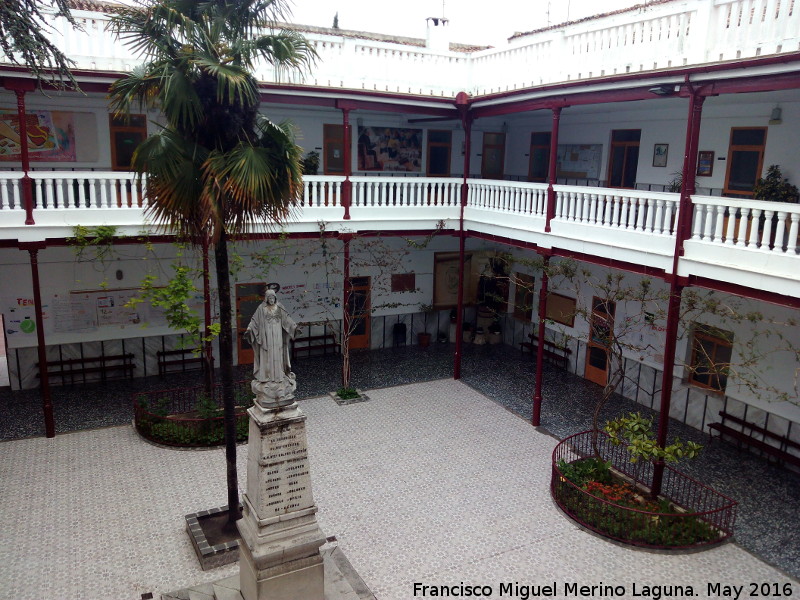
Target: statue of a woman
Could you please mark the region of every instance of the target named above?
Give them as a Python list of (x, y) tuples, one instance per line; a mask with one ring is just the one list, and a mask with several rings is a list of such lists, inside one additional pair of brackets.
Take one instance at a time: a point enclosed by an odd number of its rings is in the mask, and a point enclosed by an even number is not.
[(269, 288), (265, 294), (264, 301), (256, 310), (244, 335), (246, 340), (252, 345), (254, 352), (254, 375), (253, 390), (258, 394), (262, 394), (267, 397), (260, 400), (270, 404), (276, 400), (288, 400), (295, 387), (295, 375), (291, 372), (290, 353), (290, 340), (294, 338), (297, 326), (277, 299), (275, 291)]

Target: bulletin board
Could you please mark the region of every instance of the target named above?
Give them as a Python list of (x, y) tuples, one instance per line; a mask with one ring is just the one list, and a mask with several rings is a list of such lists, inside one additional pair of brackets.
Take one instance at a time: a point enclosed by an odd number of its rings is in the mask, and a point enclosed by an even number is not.
[(570, 145), (558, 145), (557, 168), (557, 177), (561, 178), (600, 179), (601, 164), (603, 144), (572, 144)]
[(576, 309), (576, 300), (572, 298), (555, 293), (551, 293), (547, 296), (546, 319), (572, 327), (574, 326), (575, 313)]

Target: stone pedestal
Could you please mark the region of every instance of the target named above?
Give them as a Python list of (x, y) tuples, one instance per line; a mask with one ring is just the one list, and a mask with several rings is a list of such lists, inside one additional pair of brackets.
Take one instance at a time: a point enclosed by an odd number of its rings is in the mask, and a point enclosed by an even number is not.
[(310, 476), (305, 428), (305, 416), (294, 403), (286, 407), (266, 409), (257, 403), (249, 411), (250, 417), (246, 492), (243, 498), (243, 518), (237, 523), (242, 537), (240, 561), (240, 583), (243, 600), (324, 600), (323, 560), (319, 548), (327, 541), (317, 522)]

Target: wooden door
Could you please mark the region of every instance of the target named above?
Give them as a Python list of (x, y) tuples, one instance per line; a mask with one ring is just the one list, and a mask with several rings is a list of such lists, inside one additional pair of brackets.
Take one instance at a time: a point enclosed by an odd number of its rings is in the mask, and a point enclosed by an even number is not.
[(450, 169), (452, 146), (452, 132), (448, 130), (428, 130), (427, 161), (426, 177), (450, 177)]
[(608, 187), (634, 189), (636, 184), (639, 154), (639, 147), (641, 130), (613, 130), (612, 135), (608, 173)]
[(487, 179), (497, 179), (502, 180), (504, 177), (504, 165), (505, 145), (506, 137), (505, 133), (496, 133), (486, 132), (483, 136), (483, 144), (481, 174), (482, 178)]
[(262, 302), (266, 286), (264, 282), (236, 284), (236, 316), (237, 338), (237, 348), (238, 364), (252, 364), (254, 360), (254, 355), (252, 347), (244, 337), (245, 332), (255, 311)]
[(590, 333), (587, 348), (585, 370), (585, 378), (602, 386), (606, 385), (608, 378), (608, 370), (609, 366), (608, 349), (613, 335), (614, 323), (615, 303), (610, 301), (606, 302), (597, 297), (593, 297), (592, 304), (592, 312), (590, 318)]
[(757, 180), (761, 177), (767, 131), (766, 127), (731, 128), (724, 192), (726, 196), (745, 198), (753, 196), (753, 189)]
[(350, 349), (370, 348), (371, 284), (371, 277), (350, 277), (350, 294), (346, 308), (349, 317), (351, 333), (350, 338)]
[(529, 169), (528, 180), (532, 182), (548, 182), (551, 132), (535, 132), (531, 134), (531, 139), (529, 153)]

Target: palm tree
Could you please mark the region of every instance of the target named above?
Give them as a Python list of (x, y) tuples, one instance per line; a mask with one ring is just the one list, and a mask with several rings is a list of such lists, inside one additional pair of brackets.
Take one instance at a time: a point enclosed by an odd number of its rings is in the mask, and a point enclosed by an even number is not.
[(302, 189), (301, 150), (296, 144), (288, 124), (275, 124), (259, 114), (260, 94), (252, 71), (256, 60), (265, 60), (278, 69), (306, 68), (317, 56), (303, 37), (295, 33), (275, 30), (276, 23), (290, 14), (285, 0), (152, 0), (120, 11), (112, 20), (113, 31), (146, 62), (111, 86), (111, 106), (118, 115), (128, 114), (136, 106), (156, 106), (163, 114), (167, 123), (138, 147), (133, 158), (133, 169), (145, 176), (151, 216), (177, 234), (198, 243), (207, 238), (213, 244), (218, 288), (220, 323), (219, 349), (225, 423), (229, 526), (238, 518), (238, 492), (233, 382), (232, 313), (227, 241), (256, 221), (278, 223), (285, 221)]

